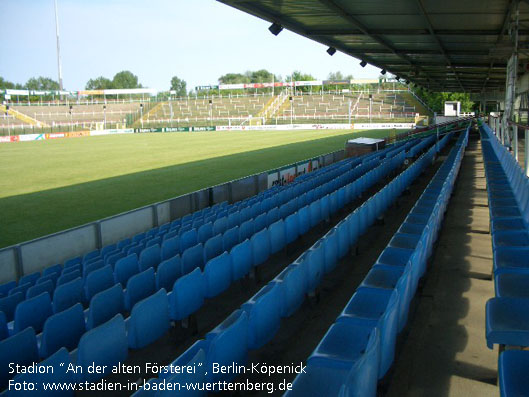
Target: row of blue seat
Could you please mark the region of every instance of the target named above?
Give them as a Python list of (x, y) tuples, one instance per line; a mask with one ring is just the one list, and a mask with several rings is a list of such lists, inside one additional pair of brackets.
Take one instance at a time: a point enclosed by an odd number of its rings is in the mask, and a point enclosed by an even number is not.
[[(225, 254), (215, 260), (210, 261), (206, 267), (203, 277), (196, 277), (197, 273), (200, 275), (199, 268), (187, 278), (182, 280), (181, 285), (175, 283), (173, 290), (174, 295), (170, 294), (168, 298), (174, 296), (176, 299), (171, 299), (171, 303), (176, 303), (171, 305), (171, 313), (176, 313), (173, 317), (177, 316), (184, 310), (188, 310), (193, 305), (188, 302), (180, 301), (178, 297), (184, 295), (181, 293), (186, 291), (184, 281), (189, 279), (191, 288), (187, 290), (190, 297), (194, 297), (198, 295), (197, 292), (202, 290), (195, 285), (193, 287), (193, 281), (198, 280), (204, 284), (200, 279), (205, 279), (205, 284), (211, 283), (210, 284), (207, 292), (213, 296), (215, 289), (220, 290), (223, 284), (223, 280), (227, 279), (229, 280), (231, 276), (231, 270), (228, 268), (228, 275), (226, 278), (226, 272), (223, 273), (218, 271), (227, 268), (222, 264), (227, 262), (225, 258), (227, 255)], [(121, 291), (120, 287), (116, 286), (106, 291), (104, 291), (94, 296), (94, 301), (100, 294), (103, 297), (97, 301), (101, 303), (99, 306), (102, 312), (98, 317), (99, 320), (96, 323), (91, 315), (92, 311), (92, 304), (88, 312), (87, 328), (90, 329), (107, 320), (112, 315), (120, 312), (119, 308), (122, 307), (119, 303), (114, 303), (120, 301)], [(258, 247), (255, 251), (259, 251), (259, 255), (251, 255), (258, 261), (262, 261), (253, 264), (263, 263), (263, 256), (269, 255), (269, 252), (280, 249), (286, 242), (286, 224), (281, 220), (270, 226), (271, 233), (270, 236), (270, 251), (265, 250), (263, 251), (263, 247), (268, 246), (262, 242), (268, 240), (268, 235), (263, 234), (268, 229), (263, 230), (262, 236), (265, 237), (260, 239), (260, 234), (258, 233), (254, 236), (256, 241), (255, 247)], [(72, 308), (58, 316), (56, 315), (55, 324), (61, 324), (65, 325), (65, 318), (69, 321), (76, 321), (76, 316), (69, 312), (79, 310)], [(79, 339), (79, 333), (71, 333), (75, 335), (69, 335), (71, 340)], [(143, 281), (137, 284), (145, 288), (145, 285), (152, 285), (152, 282), (147, 282)], [(285, 231), (285, 239), (278, 238), (278, 234), (280, 237), (283, 233), (279, 232), (283, 227)], [(178, 303), (183, 310), (174, 309)], [(298, 223), (295, 218), (292, 217), (294, 226)], [(144, 271), (146, 274), (150, 269), (152, 273), (152, 267)], [(361, 182), (364, 187), (368, 185), (362, 181)], [(104, 269), (101, 269), (93, 273), (96, 274)], [(48, 348), (48, 353), (55, 351)], [(155, 308), (151, 308), (151, 312), (155, 312)], [(245, 257), (244, 253), (239, 257), (243, 258)], [(150, 276), (150, 280), (154, 279), (152, 274)], [(302, 222), (308, 218), (304, 217), (303, 216)], [(110, 271), (110, 266), (105, 267)], [(154, 329), (153, 325), (151, 322), (150, 326)], [(131, 347), (135, 347), (137, 345), (130, 345)], [(132, 312), (131, 314), (131, 320), (133, 317)], [(164, 330), (164, 327), (158, 328)], [(53, 319), (52, 315), (49, 320)], [(403, 157), (400, 160), (402, 163)], [(133, 311), (134, 311), (136, 306), (134, 306)], [(77, 328), (82, 330), (82, 327)], [(322, 219), (320, 215), (320, 221)], [(47, 296), (45, 293), (43, 296)], [(146, 301), (151, 298), (147, 298)], [(93, 323), (89, 325), (91, 321)]]
[[(157, 379), (150, 379), (151, 383), (164, 381), (177, 382), (187, 381), (204, 382), (231, 381), (235, 374), (214, 374), (210, 368), (213, 363), (228, 365), (233, 363), (244, 364), (248, 350), (260, 348), (273, 338), (279, 327), (281, 318), (292, 315), (299, 307), (307, 294), (315, 290), (321, 281), (323, 274), (332, 270), (339, 259), (347, 253), (350, 247), (374, 220), (375, 208), (381, 209), (388, 206), (393, 199), (412, 181), (411, 176), (414, 171), (416, 177), (420, 171), (419, 166), (425, 167), (429, 158), (424, 158), (406, 172), (392, 187), (382, 191), (363, 205), (364, 210), (355, 213), (358, 217), (349, 216), (341, 222), (269, 283), (212, 331), (206, 335), (205, 339), (197, 342), (173, 362), (174, 366), (199, 362), (204, 370), (191, 376), (162, 375)], [(402, 164), (406, 153), (402, 151), (354, 182), (364, 191)], [(141, 390), (136, 395), (153, 395), (147, 391)]]
[[(436, 238), (459, 168), (468, 137), (468, 129), (460, 139), (412, 209), (399, 229), (366, 276), (334, 323), (329, 329), (307, 361), (306, 373), (298, 375), (286, 396), (375, 396), (377, 392), (377, 381), (387, 373), (394, 360), (397, 335), (406, 324), (410, 302), (415, 293), (420, 276), (425, 272), (427, 260)], [(438, 143), (441, 148), (450, 138), (450, 133)]]
[[(312, 201), (315, 195), (323, 194), (341, 184), (345, 183), (376, 165), (374, 161), (356, 167), (346, 175), (342, 174), (350, 168), (338, 168), (338, 173), (334, 172), (319, 181), (323, 182), (331, 179), (332, 183), (328, 184), (327, 189), (317, 190), (310, 190), (310, 197), (304, 191), (314, 185), (298, 186), (297, 193), (303, 193), (300, 197), (296, 197), (283, 205), (259, 216), (255, 220), (255, 225), (252, 219), (246, 221), (241, 224), (241, 231), (237, 236), (237, 226), (227, 230), (223, 236), (218, 235), (210, 238), (202, 249), (202, 245), (195, 245), (184, 252), (183, 259), (183, 266), (188, 272), (197, 266), (201, 266), (213, 257), (237, 243), (251, 237), (255, 233), (278, 219), (280, 215), (285, 217), (304, 204), (303, 199)], [(79, 290), (72, 291), (71, 283), (78, 283), (74, 276), (79, 276), (79, 271), (70, 271), (74, 269), (73, 265), (64, 269), (62, 278), (69, 277), (70, 283), (64, 284), (57, 282), (59, 286), (57, 296), (54, 300), (54, 308), (56, 313), (66, 307), (61, 303), (55, 305), (56, 301), (62, 302), (67, 301), (70, 305), (78, 301), (87, 303), (95, 293), (110, 287), (112, 277), (108, 276), (109, 271), (101, 259), (96, 262), (92, 262), (84, 269), (83, 276), (84, 289), (86, 293), (85, 299), (72, 300), (63, 296), (74, 292), (77, 298), (79, 294)], [(124, 286), (133, 275), (150, 267), (156, 267), (161, 260), (178, 253), (178, 239), (175, 237), (163, 242), (161, 250), (157, 244), (146, 248), (140, 253), (139, 263), (135, 253), (120, 259), (116, 263), (114, 271), (114, 281), (119, 282)], [(6, 313), (7, 322), (14, 318), (15, 307), (23, 300), (23, 294), (16, 293), (0, 300), (0, 309)], [(195, 229), (190, 229), (184, 236), (191, 245), (196, 244), (197, 233)], [(51, 296), (55, 291), (50, 284), (50, 288), (41, 290), (41, 292), (47, 291)], [(168, 259), (174, 262), (174, 257)], [(172, 281), (167, 285), (172, 286)]]
[(489, 349), (495, 344), (500, 345), (499, 368), (499, 381), (501, 396), (529, 395), (529, 383), (527, 376), (529, 369), (529, 352), (509, 350), (503, 352), (505, 346), (516, 346), (529, 347), (529, 180), (516, 160), (501, 143), (485, 123), (480, 123), (481, 138), (486, 177), (493, 251), (493, 272), (496, 297), (490, 299), (486, 305), (486, 336)]

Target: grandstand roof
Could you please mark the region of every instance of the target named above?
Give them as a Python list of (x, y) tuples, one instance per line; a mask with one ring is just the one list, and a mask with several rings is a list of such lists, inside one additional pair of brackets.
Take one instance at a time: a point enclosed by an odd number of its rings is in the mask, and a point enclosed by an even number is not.
[[(512, 51), (512, 41), (509, 36), (509, 22), (515, 17), (517, 0), (361, 0), (217, 0), (226, 4), (270, 22), (275, 22), (287, 29), (357, 58), (435, 91), (458, 91), (475, 92), (504, 89), (507, 61)], [(525, 25), (529, 18), (529, 0), (521, 0), (519, 4), (519, 18), (520, 22), (519, 39), (521, 49), (529, 40), (529, 26)], [(519, 55), (521, 61), (528, 58), (528, 53), (522, 50)]]

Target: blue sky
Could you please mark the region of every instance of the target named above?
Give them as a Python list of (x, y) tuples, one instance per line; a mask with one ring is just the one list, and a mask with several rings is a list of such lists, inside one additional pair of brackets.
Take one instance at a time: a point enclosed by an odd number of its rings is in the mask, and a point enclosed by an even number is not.
[[(325, 52), (326, 47), (285, 30), (276, 37), (267, 30), (269, 23), (212, 0), (58, 0), (64, 89), (75, 90), (83, 89), (88, 80), (102, 75), (109, 78), (121, 70), (131, 70), (145, 87), (168, 90), (171, 77), (175, 75), (187, 81), (189, 90), (197, 85), (216, 84), (219, 76), (229, 72), (241, 72), (263, 68), (280, 75), (285, 76), (296, 70), (311, 74), (318, 79), (324, 79), (331, 71), (340, 71), (358, 78), (377, 78), (380, 70), (369, 66), (361, 68), (358, 60), (338, 52), (332, 57)], [(2, 0), (0, 18), (3, 34), (0, 43), (0, 76), (15, 83), (25, 83), (30, 77), (45, 76), (57, 80), (57, 73), (54, 12), (53, 0)]]

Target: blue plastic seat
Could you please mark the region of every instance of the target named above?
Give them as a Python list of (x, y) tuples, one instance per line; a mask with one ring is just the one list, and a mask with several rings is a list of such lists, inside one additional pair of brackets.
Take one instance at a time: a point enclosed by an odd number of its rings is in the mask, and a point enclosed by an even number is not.
[(284, 220), (280, 219), (269, 226), (270, 249), (270, 253), (273, 254), (283, 249), (286, 245), (286, 232)]
[(219, 255), (223, 252), (223, 238), (221, 234), (217, 234), (217, 235), (209, 239), (204, 245), (203, 253), (204, 257), (204, 263), (207, 263), (211, 259)]
[(246, 207), (240, 210), (240, 220), (241, 224), (248, 220), (252, 219), (252, 212), (250, 207)]
[(45, 321), (53, 313), (50, 295), (46, 292), (45, 292), (37, 296), (19, 303), (15, 310), (13, 333), (17, 333), (28, 327), (33, 327), (36, 333), (41, 332)]
[(331, 229), (331, 231), (325, 235), (325, 237), (320, 241), (323, 246), (324, 254), (324, 263), (323, 268), (325, 273), (332, 271), (337, 265), (339, 252), (338, 251), (339, 247), (338, 242), (338, 235), (334, 229)]
[(224, 217), (217, 218), (213, 225), (213, 234), (215, 235), (224, 233), (228, 228), (228, 219), (226, 216), (222, 216)]
[(495, 276), (495, 287), (496, 297), (529, 298), (529, 274), (506, 273), (502, 273)]
[[(296, 379), (293, 385), (293, 390), (301, 389), (308, 395), (314, 396), (319, 395), (321, 390), (337, 388), (344, 395), (375, 396), (378, 376), (380, 344), (377, 329), (369, 326), (355, 324), (335, 323), (329, 329), (307, 361), (308, 367), (319, 368), (310, 373), (315, 377), (310, 382), (306, 374), (300, 375), (300, 380)], [(322, 375), (329, 376), (330, 371), (321, 371), (322, 367), (331, 369), (342, 375), (337, 379), (331, 375), (329, 379), (325, 379)], [(307, 389), (308, 385), (314, 386), (312, 390)], [(324, 384), (318, 386), (318, 381)], [(288, 393), (289, 396), (295, 395)]]
[(139, 255), (144, 248), (144, 245), (139, 243), (137, 243), (132, 245), (127, 249), (126, 254), (128, 256), (133, 255), (133, 254), (137, 257), (139, 257)]
[(158, 292), (138, 302), (133, 308), (127, 321), (128, 337), (128, 345), (130, 348), (137, 349), (144, 347), (154, 342), (167, 332), (170, 326), (168, 297), (165, 289), (160, 289)]
[(525, 229), (524, 230), (514, 231), (511, 230), (507, 231), (492, 231), (493, 252), (494, 251), (501, 247), (505, 247), (514, 248), (514, 247), (529, 248), (529, 231)]
[(10, 296), (18, 293), (22, 293), (24, 297), (25, 296), (26, 296), (28, 289), (33, 285), (31, 282), (27, 282), (25, 283), (20, 285), (20, 284), (16, 287), (10, 290), (8, 294), (8, 296)]
[(0, 299), (0, 311), (4, 313), (8, 322), (13, 320), (14, 316), (15, 310), (18, 304), (23, 301), (25, 297), (22, 291), (17, 293), (11, 294), (6, 297)]
[(17, 286), (17, 282), (13, 280), (9, 282), (1, 284), (0, 287), (0, 298), (4, 297), (8, 295), (9, 291)]
[(179, 240), (178, 236), (164, 240), (162, 244), (161, 249), (161, 260), (163, 261), (171, 258), (179, 254)]
[(140, 233), (136, 235), (132, 238), (132, 243), (136, 243), (141, 241), (141, 240), (145, 239), (146, 235), (145, 233)]
[(225, 231), (223, 235), (223, 251), (230, 251), (235, 245), (239, 243), (239, 228), (240, 227), (236, 226)]
[(201, 226), (198, 230), (198, 242), (203, 243), (204, 243), (210, 238), (213, 236), (213, 224), (212, 222), (208, 222)]
[(116, 263), (118, 260), (127, 256), (125, 252), (120, 251), (120, 252), (109, 254), (105, 259), (105, 263), (113, 268), (114, 268)]
[(233, 247), (230, 253), (232, 266), (232, 280), (234, 281), (238, 280), (242, 278), (250, 272), (253, 262), (252, 243), (247, 238), (246, 240), (238, 244)]
[(270, 245), (269, 234), (268, 229), (263, 229), (252, 236), (251, 240), (253, 259), (253, 266), (258, 266), (265, 262), (269, 258), (270, 254)]
[(168, 291), (171, 291), (174, 283), (182, 274), (182, 268), (180, 256), (176, 255), (160, 263), (157, 270), (156, 275), (156, 288), (159, 289), (164, 288)]
[(310, 226), (311, 228), (317, 225), (322, 221), (321, 208), (321, 202), (318, 198), (318, 200), (314, 201), (309, 205), (310, 221)]
[(248, 349), (258, 349), (273, 339), (280, 326), (281, 312), (281, 293), (279, 285), (272, 283), (265, 286), (256, 294), (240, 307), (248, 314)]
[(343, 322), (351, 324), (369, 325), (373, 327), (377, 327), (380, 335), (380, 346), (381, 354), (380, 367), (378, 373), (380, 379), (384, 376), (392, 365), (395, 354), (395, 349), (398, 326), (398, 295), (396, 291), (374, 288), (360, 288), (354, 294), (337, 320), (338, 323)]
[(29, 283), (30, 283), (32, 287), (41, 276), (40, 272), (35, 272), (30, 274), (22, 276), (19, 280), (18, 283), (19, 286)]
[(224, 253), (208, 261), (205, 266), (203, 276), (205, 288), (204, 290), (206, 298), (212, 298), (218, 295), (227, 289), (228, 289), (231, 283), (231, 275), (232, 271), (231, 256), (228, 252), (224, 252)]
[(159, 237), (154, 237), (149, 239), (146, 243), (145, 247), (148, 248), (157, 245), (160, 247), (160, 246), (162, 243), (162, 238), (158, 236)]
[(183, 233), (180, 237), (180, 248), (181, 252), (183, 252), (189, 248), (195, 246), (198, 242), (198, 234), (196, 230), (197, 229), (192, 229)]
[(83, 283), (82, 279), (79, 277), (75, 279), (64, 284), (58, 286), (55, 290), (53, 300), (53, 312), (56, 313), (60, 312), (78, 303), (83, 303), (85, 296), (84, 297)]
[[(77, 352), (75, 365), (80, 365), (83, 369), (82, 373), (77, 373), (76, 380), (79, 382), (96, 382), (112, 371), (113, 366), (117, 365), (125, 361), (128, 355), (127, 337), (125, 323), (121, 314), (117, 314), (107, 322), (85, 333), (80, 340)], [(101, 367), (105, 366), (104, 370), (100, 373), (88, 373), (87, 368), (93, 364)]]
[(407, 322), (409, 306), (413, 293), (411, 271), (411, 265), (403, 266), (384, 265), (376, 264), (368, 273), (362, 282), (359, 288), (365, 287), (368, 288), (379, 288), (391, 290), (397, 290), (399, 297), (399, 331), (402, 330)]
[(63, 347), (71, 351), (77, 347), (80, 339), (86, 330), (84, 313), (82, 305), (78, 303), (73, 306), (59, 313), (57, 313), (49, 317), (44, 324), (40, 347), (40, 356), (44, 358), (48, 357)]
[(311, 228), (310, 223), (310, 215), (309, 206), (305, 206), (301, 208), (297, 211), (298, 218), (299, 236), (302, 236), (307, 233), (310, 229)]
[(161, 260), (161, 252), (160, 245), (156, 244), (146, 248), (140, 253), (139, 260), (139, 271), (143, 271), (150, 268), (156, 269)]
[(45, 276), (56, 273), (60, 274), (61, 273), (63, 269), (61, 265), (59, 264), (55, 264), (44, 269), (42, 273), (42, 276)]
[(79, 255), (78, 257), (71, 258), (65, 261), (64, 265), (64, 269), (77, 265), (82, 263), (82, 259)]
[(314, 293), (319, 285), (322, 279), (324, 272), (325, 261), (324, 248), (321, 240), (313, 246), (308, 252), (304, 260), (301, 265), (305, 267), (307, 274), (307, 293)]
[(124, 302), (123, 291), (120, 285), (118, 283), (112, 287), (95, 295), (92, 299), (87, 313), (86, 326), (88, 330), (92, 329), (106, 322), (115, 316), (115, 315), (124, 311)]
[(0, 341), (0, 389), (5, 388), (8, 384), (9, 379), (13, 379), (13, 374), (10, 374), (10, 368), (9, 364), (30, 365), (35, 362), (39, 362), (39, 359), (36, 336), (33, 327), (29, 327), (10, 337)]
[(303, 302), (304, 301), (307, 288), (307, 275), (304, 267), (296, 264), (291, 264), (284, 270), (273, 280), (271, 282), (279, 285), (281, 298), (281, 315), (283, 318), (291, 316), (294, 312), (296, 312)]
[(527, 395), (529, 388), (529, 379), (527, 375), (529, 372), (529, 351), (513, 350), (505, 350), (499, 357), (499, 368), (498, 366), (500, 397), (523, 396)]
[(172, 292), (168, 294), (169, 300), (169, 306), (170, 318), (173, 320), (182, 320), (194, 313), (201, 307), (204, 301), (204, 282), (202, 272), (197, 268), (190, 273), (176, 280), (172, 289)]
[(124, 292), (124, 298), (125, 308), (127, 311), (131, 311), (135, 304), (141, 300), (153, 294), (156, 290), (154, 269), (151, 267), (131, 277), (128, 281), (126, 290)]
[(529, 346), (529, 316), (526, 315), (529, 313), (529, 299), (523, 298), (512, 298), (503, 297), (499, 298), (492, 298), (487, 301), (486, 308), (486, 334), (487, 344), (490, 349), (496, 344), (512, 346)]
[(235, 211), (228, 215), (228, 221), (227, 219), (228, 225), (227, 227), (228, 229), (239, 225), (240, 223), (240, 215), (239, 211), (235, 210)]
[(251, 206), (252, 216), (253, 220), (254, 219), (261, 214), (262, 210), (262, 203), (259, 201), (255, 203)]
[(243, 241), (246, 239), (250, 239), (251, 237), (254, 233), (254, 223), (253, 218), (242, 223), (239, 228), (239, 241)]
[(126, 286), (129, 279), (131, 277), (139, 272), (139, 267), (138, 258), (136, 254), (131, 254), (126, 257), (121, 259), (116, 262), (114, 270), (114, 277), (116, 283), (120, 283), (122, 287)]
[[(248, 318), (246, 313), (240, 310), (236, 310), (214, 329), (206, 335), (206, 341), (209, 346), (207, 354), (208, 366), (212, 363), (217, 363), (221, 366), (225, 366), (233, 364), (238, 365), (245, 365), (247, 360), (247, 342)], [(208, 382), (215, 382), (221, 381), (231, 382), (235, 377), (236, 373), (215, 373), (208, 367), (206, 378)]]
[(268, 226), (267, 215), (268, 214), (264, 213), (259, 215), (253, 220), (254, 230), (254, 234), (261, 231)]
[(525, 248), (518, 248), (504, 247), (495, 249), (493, 258), (494, 270), (495, 275), (503, 273), (508, 273), (529, 274), (529, 247)]
[[(67, 372), (70, 362), (70, 357), (67, 350), (63, 348), (59, 350), (47, 359), (38, 364), (37, 369), (34, 373), (19, 374), (15, 376), (14, 381), (20, 384), (31, 384), (35, 386), (35, 391), (24, 391), (23, 389), (18, 391), (13, 388), (6, 393), (8, 397), (14, 396), (29, 395), (37, 393), (39, 396), (50, 397), (73, 397), (75, 394), (73, 390), (53, 390), (50, 388), (46, 390), (44, 385), (60, 385), (73, 384), (75, 379), (72, 371)], [(52, 370), (49, 369), (51, 366)]]
[(42, 293), (46, 292), (51, 296), (53, 296), (54, 289), (54, 285), (52, 281), (51, 280), (47, 280), (47, 281), (37, 284), (36, 284), (28, 289), (26, 293), (26, 299), (29, 299), (41, 294)]
[(298, 216), (296, 212), (295, 212), (285, 218), (285, 233), (286, 243), (289, 244), (295, 241), (299, 236), (299, 223)]
[(86, 301), (90, 301), (93, 296), (97, 293), (101, 291), (105, 290), (111, 287), (115, 284), (114, 275), (111, 267), (112, 266), (108, 265), (94, 271), (87, 276), (84, 286)]
[(280, 214), (278, 206), (269, 210), (266, 215), (267, 222), (266, 222), (268, 227), (269, 226), (280, 219)]
[[(154, 381), (162, 381), (166, 379), (167, 383), (177, 384), (195, 384), (199, 385), (204, 384), (206, 380), (205, 375), (207, 362), (205, 351), (201, 348), (197, 349), (194, 345), (170, 364), (177, 368), (183, 368), (183, 366), (189, 366), (196, 369), (193, 373), (174, 373), (160, 374), (158, 379)], [(208, 393), (204, 390), (193, 390), (189, 388), (191, 390), (181, 389), (178, 393), (179, 396), (194, 397), (205, 397)], [(199, 341), (199, 345), (203, 345), (203, 341)]]
[(198, 244), (184, 251), (182, 255), (182, 274), (188, 274), (196, 268), (202, 268), (204, 263), (203, 244)]
[(9, 338), (9, 333), (6, 316), (5, 315), (1, 310), (0, 313), (0, 341), (6, 339), (8, 336)]

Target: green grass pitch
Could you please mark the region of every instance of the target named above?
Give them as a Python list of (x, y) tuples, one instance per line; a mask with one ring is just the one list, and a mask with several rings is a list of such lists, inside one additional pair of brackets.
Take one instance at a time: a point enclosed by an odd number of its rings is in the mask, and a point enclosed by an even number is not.
[(346, 139), (359, 136), (380, 137), (387, 136), (388, 130), (357, 131), (333, 130), (313, 130), (309, 131), (164, 133), (107, 136), (0, 144), (0, 206), (2, 214), (0, 225), (0, 247), (11, 245), (183, 194), (343, 148)]

